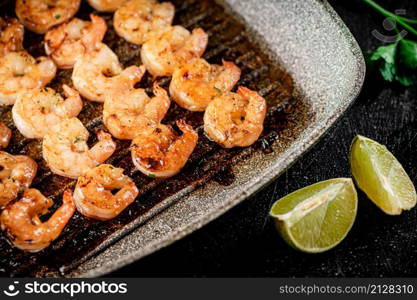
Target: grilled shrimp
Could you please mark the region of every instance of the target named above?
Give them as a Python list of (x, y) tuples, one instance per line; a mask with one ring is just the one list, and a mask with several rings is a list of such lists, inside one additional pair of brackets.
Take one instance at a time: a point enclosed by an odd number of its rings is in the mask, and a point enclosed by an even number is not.
[(171, 95), (178, 105), (191, 111), (204, 111), (209, 103), (220, 94), (229, 92), (237, 82), (239, 80), (241, 71), (234, 63), (223, 61), (223, 66), (215, 65), (210, 65), (208, 62), (201, 58), (191, 62), (175, 70), (173, 74), (169, 89)]
[(172, 24), (175, 12), (175, 7), (169, 2), (158, 3), (156, 0), (129, 0), (118, 8), (114, 15), (114, 27), (117, 34), (128, 41), (132, 43), (141, 45), (148, 39), (150, 35), (162, 30), (164, 30)]
[(23, 190), (28, 188), (31, 184), (36, 174), (37, 170), (37, 164), (30, 157), (22, 155), (18, 155), (14, 156), (8, 153), (0, 151), (0, 208), (4, 207), (8, 203), (16, 198), (19, 192)]
[(207, 47), (208, 37), (202, 28), (195, 28), (191, 33), (186, 29), (180, 26), (173, 26), (162, 32), (152, 35), (152, 37), (144, 43), (141, 49), (141, 58), (148, 71), (154, 76), (169, 76), (173, 73), (175, 69), (183, 65), (193, 59), (201, 57)]
[(0, 120), (0, 149), (6, 149), (10, 141), (12, 133), (10, 129), (2, 122)]
[(113, 12), (117, 10), (126, 0), (88, 0), (88, 3), (96, 10), (102, 12)]
[(263, 129), (263, 122), (265, 118), (267, 108), (265, 99), (256, 92), (240, 86), (237, 93), (229, 93), (218, 97), (209, 103), (204, 115), (204, 129), (207, 136), (225, 148), (240, 147), (245, 147), (254, 143), (259, 137)]
[(19, 52), (12, 52), (0, 58), (0, 104), (7, 105), (13, 105), (16, 100), (19, 93), (22, 92), (26, 92), (30, 90), (43, 87), (51, 81), (55, 76), (57, 70), (53, 61), (49, 58), (41, 57), (36, 60), (29, 54), (23, 50)]
[(185, 164), (196, 146), (198, 138), (197, 134), (190, 125), (186, 124), (184, 120), (180, 120), (176, 122), (178, 127), (182, 133), (179, 137), (172, 129), (165, 125), (161, 124), (154, 128), (150, 128), (145, 131), (139, 133), (132, 142), (131, 147), (131, 152), (132, 160), (137, 169), (146, 175), (152, 177), (161, 177), (163, 178), (170, 177), (178, 173)]
[[(138, 190), (133, 180), (129, 177), (123, 174), (124, 170), (120, 168), (116, 168), (108, 164), (104, 164), (90, 170), (85, 174), (78, 178), (77, 184), (73, 194), (75, 205), (80, 213), (88, 217), (100, 220), (109, 220), (116, 217), (128, 206), (134, 201), (138, 194)], [(113, 190), (118, 190), (115, 194)]]
[(103, 122), (113, 136), (119, 139), (123, 139), (132, 140), (139, 133), (148, 128), (154, 127), (158, 125), (168, 111), (170, 104), (170, 100), (166, 91), (155, 82), (153, 88), (154, 97), (150, 98), (146, 93), (144, 89), (135, 89), (132, 84), (128, 87), (115, 89), (105, 100), (103, 112)]
[(115, 82), (121, 78), (135, 82), (139, 81), (143, 74), (143, 70), (136, 66), (131, 66), (123, 70), (116, 55), (109, 47), (104, 44), (100, 44), (98, 48), (81, 56), (75, 63), (72, 76), (73, 83), (75, 87), (80, 93), (84, 97), (91, 101), (100, 102), (104, 102), (105, 96), (112, 88)]
[(70, 19), (75, 15), (79, 8), (81, 0), (17, 0), (15, 11), (20, 21), (30, 30), (38, 34), (45, 34), (51, 27), (65, 22)]
[(44, 137), (42, 146), (44, 158), (53, 173), (70, 178), (76, 178), (80, 176), (86, 171), (95, 167), (110, 157), (115, 150), (116, 146), (110, 135), (102, 131), (97, 133), (98, 141), (90, 150), (87, 144), (89, 133), (79, 119), (75, 118), (68, 118), (53, 126), (49, 132)]
[(20, 94), (15, 104), (12, 109), (12, 114), (15, 126), (25, 137), (41, 139), (50, 129), (54, 125), (67, 118), (76, 117), (80, 112), (82, 110), (83, 104), (78, 92), (72, 89), (68, 85), (63, 85), (64, 94), (68, 98), (64, 101), (60, 94), (59, 94), (50, 88), (46, 88), (35, 90), (25, 93)]
[(5, 18), (7, 19), (0, 18), (0, 57), (2, 57), (10, 52), (20, 51), (23, 50), (23, 46), (24, 28), (22, 24), (18, 20), (14, 18)]
[(1, 228), (14, 246), (22, 250), (30, 252), (38, 252), (49, 246), (51, 242), (57, 238), (73, 215), (75, 211), (75, 207), (71, 193), (71, 190), (66, 190), (63, 195), (63, 203), (46, 222), (42, 222), (38, 216), (48, 213), (48, 209), (55, 203), (50, 198), (46, 198), (41, 192), (35, 189), (29, 189), (24, 192), (22, 199), (8, 206), (2, 213), (0, 217)]
[(95, 49), (101, 42), (106, 32), (107, 28), (105, 21), (101, 17), (90, 14), (91, 22), (75, 18), (68, 22), (51, 29), (45, 34), (45, 48), (46, 52), (54, 61), (59, 68), (64, 69), (69, 69), (73, 67), (77, 58), (86, 52)]

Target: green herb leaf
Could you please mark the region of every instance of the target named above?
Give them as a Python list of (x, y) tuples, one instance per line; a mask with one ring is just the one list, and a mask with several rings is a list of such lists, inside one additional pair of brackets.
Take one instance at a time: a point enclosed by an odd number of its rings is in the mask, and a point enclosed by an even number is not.
[(56, 19), (60, 19), (61, 17), (61, 15), (56, 15), (55, 17)]
[(397, 82), (405, 86), (410, 86), (417, 83), (417, 43), (413, 41), (403, 39), (385, 46), (381, 46), (372, 53), (364, 53), (369, 71), (377, 68), (384, 79), (385, 80), (391, 82)]
[(381, 46), (374, 51), (370, 56), (368, 60), (368, 65), (370, 61), (371, 62), (375, 62), (379, 66), (379, 70), (384, 79), (391, 82), (395, 79), (396, 71), (395, 62), (397, 43), (393, 43), (386, 46)]
[[(378, 69), (383, 78), (387, 81), (394, 82), (394, 81), (406, 86), (417, 84), (417, 42), (415, 41), (403, 39), (399, 33), (396, 42), (385, 46), (381, 46), (372, 53), (364, 53), (367, 64), (367, 73), (370, 74), (373, 70)], [(409, 33), (417, 37), (417, 29), (413, 26), (417, 24), (417, 20), (399, 16), (385, 9), (373, 0), (362, 0), (375, 10), (395, 22), (397, 32), (401, 31), (397, 27), (402, 27)]]
[(393, 64), (395, 63), (395, 59), (397, 43), (393, 43), (386, 46), (380, 46), (372, 55), (370, 59), (374, 61), (381, 59), (385, 60), (388, 63)]
[(417, 42), (409, 40), (403, 39), (401, 40), (400, 40), (398, 44), (398, 48), (399, 62), (406, 68), (413, 69), (417, 69)]
[(379, 67), (380, 72), (384, 79), (390, 82), (391, 82), (395, 79), (396, 73), (396, 68), (395, 64), (392, 64), (385, 61), (384, 60), (381, 64), (380, 69)]
[(214, 89), (221, 95), (222, 95), (222, 91), (218, 88), (215, 86), (214, 85)]
[(82, 139), (81, 137), (75, 137), (73, 142), (74, 144), (79, 142), (83, 140)]
[(413, 74), (408, 74), (410, 75), (398, 75), (396, 76), (396, 80), (401, 84), (405, 86), (411, 86), (417, 83), (417, 76)]
[(150, 178), (155, 178), (156, 177), (155, 174), (149, 173), (146, 175)]

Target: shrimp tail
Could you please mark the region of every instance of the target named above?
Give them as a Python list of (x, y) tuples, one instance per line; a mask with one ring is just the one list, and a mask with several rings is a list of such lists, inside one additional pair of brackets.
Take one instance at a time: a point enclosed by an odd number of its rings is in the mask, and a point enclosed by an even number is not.
[(166, 91), (166, 90), (159, 86), (158, 82), (155, 80), (153, 83), (153, 92), (156, 97), (168, 97), (168, 95)]
[(196, 135), (196, 134), (192, 126), (186, 123), (185, 119), (179, 119), (181, 120), (177, 120), (176, 123), (179, 129), (184, 133), (191, 133)]
[(90, 149), (88, 153), (91, 159), (95, 161), (99, 164), (103, 163), (106, 160), (113, 154), (116, 148), (116, 144), (112, 139), (111, 135), (107, 133), (102, 130), (101, 130), (97, 133), (98, 141), (91, 149)]
[(153, 86), (153, 92), (155, 96), (152, 100), (153, 100), (150, 105), (149, 110), (149, 111), (153, 111), (152, 110), (157, 112), (157, 119), (159, 123), (162, 119), (163, 119), (167, 112), (170, 106), (171, 102), (170, 98), (166, 90), (158, 85), (157, 81), (154, 81)]
[(249, 99), (249, 103), (246, 112), (247, 112), (245, 122), (251, 122), (257, 124), (262, 124), (265, 117), (267, 108), (265, 99), (256, 92), (242, 86), (239, 86), (237, 92), (241, 96)]
[(57, 71), (57, 67), (54, 62), (50, 59), (45, 57), (39, 57), (38, 60), (39, 61), (38, 66), (41, 75), (42, 74), (43, 75), (45, 82), (49, 82), (51, 80), (55, 77)]
[(136, 198), (139, 193), (139, 191), (136, 185), (133, 181), (128, 182), (123, 188), (116, 193), (115, 197), (115, 207), (116, 211), (120, 212), (133, 202)]
[(140, 66), (130, 66), (123, 70), (119, 76), (122, 78), (121, 82), (126, 82), (129, 84), (128, 85), (132, 86), (141, 81), (142, 78), (146, 71), (146, 68), (142, 65)]
[(7, 147), (10, 141), (12, 135), (12, 131), (2, 122), (0, 120), (0, 149), (3, 149)]
[(89, 34), (84, 35), (82, 39), (82, 43), (87, 50), (87, 51), (91, 51), (97, 49), (98, 44), (102, 41), (107, 30), (107, 26), (106, 23), (103, 18), (100, 17), (93, 14), (90, 14), (91, 24), (91, 30), (87, 33)]
[(189, 41), (190, 42), (192, 46), (191, 48), (195, 54), (196, 57), (200, 57), (204, 52), (206, 49), (208, 42), (208, 36), (206, 32), (201, 28), (195, 28), (192, 32), (191, 37)]
[(83, 103), (79, 94), (78, 91), (74, 90), (67, 85), (65, 83), (62, 87), (67, 98), (64, 103), (64, 106), (66, 111), (68, 115), (68, 117), (76, 117), (81, 111), (83, 107)]
[(235, 68), (237, 67), (236, 64), (230, 61), (226, 61), (223, 57), (222, 60), (222, 65), (227, 69)]
[(59, 235), (69, 220), (75, 212), (75, 205), (71, 189), (66, 189), (63, 194), (63, 201), (62, 205), (58, 208), (48, 221), (42, 224), (53, 234), (50, 240), (55, 240)]
[(185, 119), (181, 119), (176, 122), (176, 123), (179, 129), (181, 130), (182, 134), (179, 139), (175, 142), (175, 147), (179, 146), (180, 148), (184, 148), (180, 151), (185, 154), (186, 154), (187, 157), (192, 153), (197, 143), (198, 139), (198, 135), (193, 128), (193, 127), (185, 122)]

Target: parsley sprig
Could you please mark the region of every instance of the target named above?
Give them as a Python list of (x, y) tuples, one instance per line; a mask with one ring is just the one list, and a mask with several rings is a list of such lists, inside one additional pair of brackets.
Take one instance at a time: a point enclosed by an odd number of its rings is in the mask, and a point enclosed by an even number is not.
[[(413, 40), (405, 39), (398, 33), (397, 38), (395, 42), (387, 45), (381, 46), (372, 52), (366, 52), (365, 56), (367, 63), (369, 69), (378, 69), (383, 78), (387, 81), (392, 82), (398, 82), (405, 86), (409, 86), (417, 84), (417, 42)], [(395, 21), (397, 25), (402, 27), (415, 37), (417, 37), (417, 30), (414, 26), (417, 24), (417, 20), (411, 19), (396, 15), (393, 13), (385, 9), (372, 0), (362, 0), (383, 15)]]

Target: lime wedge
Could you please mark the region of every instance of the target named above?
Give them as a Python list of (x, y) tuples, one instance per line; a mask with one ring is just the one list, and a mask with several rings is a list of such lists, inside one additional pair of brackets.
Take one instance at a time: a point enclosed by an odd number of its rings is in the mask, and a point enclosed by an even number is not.
[(408, 210), (415, 206), (417, 197), (415, 187), (406, 172), (396, 158), (388, 151), (386, 147), (368, 138), (359, 135), (354, 138), (351, 146), (350, 155), (350, 163), (353, 176), (359, 188), (364, 191), (369, 198), (380, 208), (386, 213), (392, 215), (399, 215), (404, 210)]
[(283, 238), (289, 245), (301, 251), (311, 253), (319, 253), (333, 248), (343, 240), (351, 228), (355, 219), (357, 211), (357, 194), (353, 182), (350, 178), (338, 178), (320, 182), (306, 187), (296, 191), (282, 198), (274, 203), (271, 209), (270, 214), (275, 220), (276, 227)]

